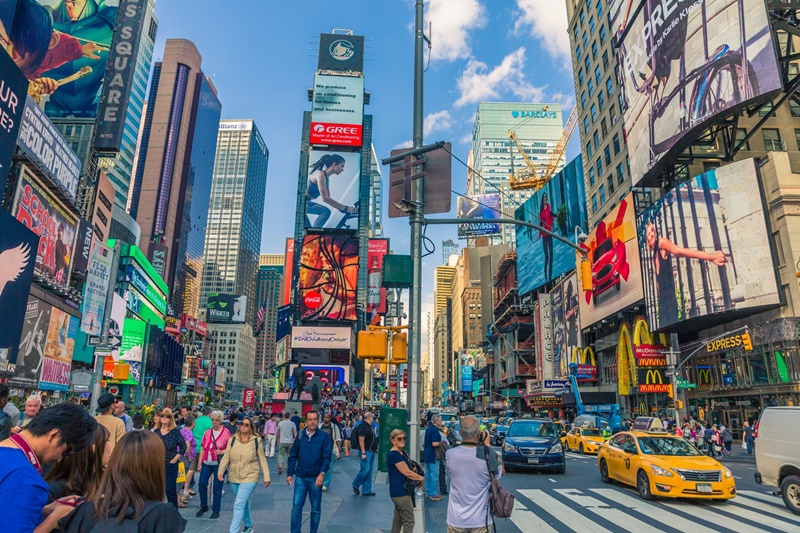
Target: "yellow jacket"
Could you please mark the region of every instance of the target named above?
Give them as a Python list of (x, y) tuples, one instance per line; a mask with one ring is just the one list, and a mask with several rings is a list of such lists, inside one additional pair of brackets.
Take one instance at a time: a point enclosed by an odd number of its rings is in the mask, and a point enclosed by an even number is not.
[(252, 435), (247, 442), (241, 442), (241, 436), (237, 434), (229, 440), (224, 454), (219, 465), (219, 472), (221, 473), (228, 469), (228, 480), (233, 483), (250, 483), (259, 481), (259, 471), (263, 474), (264, 481), (270, 481), (269, 469), (260, 439)]

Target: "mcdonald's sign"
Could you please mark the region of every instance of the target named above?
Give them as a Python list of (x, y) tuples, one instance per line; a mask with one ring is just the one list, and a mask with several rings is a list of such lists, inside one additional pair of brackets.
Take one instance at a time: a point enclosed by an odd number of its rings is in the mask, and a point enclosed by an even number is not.
[(664, 368), (649, 368), (647, 369), (641, 369), (637, 371), (638, 376), (639, 388), (639, 393), (666, 393), (670, 392), (671, 386), (664, 376)]
[(702, 370), (698, 370), (698, 383), (701, 384), (709, 384), (711, 383), (710, 378), (710, 369), (700, 369)]

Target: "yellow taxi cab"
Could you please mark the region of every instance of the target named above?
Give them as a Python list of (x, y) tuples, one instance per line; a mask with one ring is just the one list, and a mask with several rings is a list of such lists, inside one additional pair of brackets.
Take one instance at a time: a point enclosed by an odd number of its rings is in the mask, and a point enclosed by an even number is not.
[(565, 426), (559, 421), (552, 421), (557, 430), (561, 441), (562, 447), (566, 448), (567, 434)]
[(667, 433), (657, 418), (638, 417), (632, 430), (618, 433), (600, 448), (597, 461), (601, 479), (605, 484), (617, 481), (635, 487), (643, 499), (650, 500), (656, 497), (725, 500), (735, 497), (736, 487), (732, 472), (716, 460), (699, 452), (694, 446), (684, 439)]
[(599, 429), (588, 427), (574, 428), (568, 433), (567, 432), (565, 450), (576, 450), (583, 454), (591, 453), (596, 454), (605, 441), (605, 440)]

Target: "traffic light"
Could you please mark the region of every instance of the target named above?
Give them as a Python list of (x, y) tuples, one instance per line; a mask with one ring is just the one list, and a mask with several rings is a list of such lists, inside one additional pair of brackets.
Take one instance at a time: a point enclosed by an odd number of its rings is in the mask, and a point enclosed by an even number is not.
[(682, 400), (677, 400), (675, 401), (676, 409), (681, 410), (683, 409), (683, 404)]
[(587, 260), (581, 260), (581, 283), (583, 291), (592, 291), (593, 287), (592, 280), (592, 267), (591, 263)]
[(675, 398), (675, 384), (670, 384), (669, 390), (668, 392), (669, 398)]
[(752, 351), (753, 349), (752, 341), (748, 332), (746, 332), (741, 335), (742, 344), (744, 349), (748, 351)]
[(407, 333), (394, 332), (392, 336), (391, 364), (398, 365), (407, 363)]
[(369, 331), (362, 331), (358, 332), (357, 358), (373, 361), (383, 361), (388, 359), (388, 332), (379, 330), (371, 330)]

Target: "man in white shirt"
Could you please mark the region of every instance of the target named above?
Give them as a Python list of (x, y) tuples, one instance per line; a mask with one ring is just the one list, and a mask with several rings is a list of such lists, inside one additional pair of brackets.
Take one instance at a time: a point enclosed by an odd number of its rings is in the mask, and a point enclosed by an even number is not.
[[(480, 432), (480, 423), (474, 415), (461, 418), (459, 429), (462, 440), (462, 446), (451, 448), (446, 453), (446, 461), (447, 471), (450, 477), (450, 490), (447, 514), (447, 533), (489, 533), (492, 519), (489, 513), (489, 468), (497, 472), (496, 477), (500, 478), (502, 474), (502, 467), (496, 453), (491, 449), (488, 432)], [(490, 454), (488, 467), (485, 455), (485, 449)]]
[(288, 411), (284, 413), (284, 419), (278, 424), (279, 446), (278, 462), (279, 470), (279, 475), (281, 475), (284, 463), (287, 461), (293, 444), (297, 435), (297, 427), (290, 419), (290, 415)]

